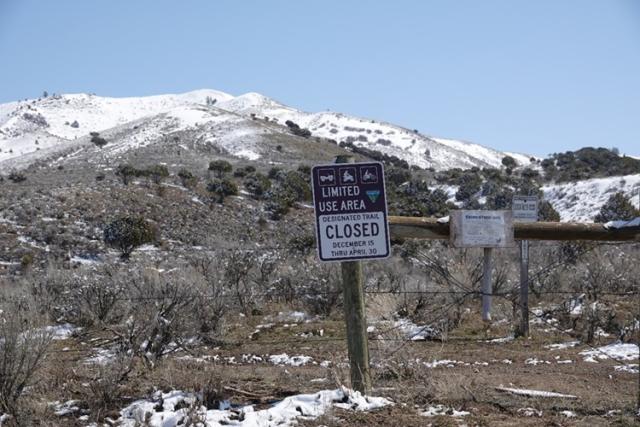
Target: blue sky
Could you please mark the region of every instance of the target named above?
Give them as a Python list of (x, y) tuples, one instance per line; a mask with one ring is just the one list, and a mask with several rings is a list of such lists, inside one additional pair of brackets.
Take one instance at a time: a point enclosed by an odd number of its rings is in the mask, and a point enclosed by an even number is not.
[(106, 96), (134, 96), (181, 92), (207, 87), (238, 95), (253, 90), (284, 103), (308, 111), (331, 110), (396, 123), (435, 136), (467, 140), (500, 149), (541, 155), (588, 146), (616, 147), (632, 155), (640, 155), (640, 0), (462, 1), (278, 1), (152, 1), (0, 0), (0, 103), (40, 95), (44, 89), (55, 93), (90, 92)]

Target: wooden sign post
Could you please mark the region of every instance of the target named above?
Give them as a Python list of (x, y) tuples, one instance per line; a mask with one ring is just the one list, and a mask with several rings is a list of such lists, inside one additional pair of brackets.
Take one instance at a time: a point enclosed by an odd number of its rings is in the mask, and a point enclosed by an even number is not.
[(387, 258), (390, 253), (390, 244), (383, 167), (379, 162), (353, 163), (353, 156), (338, 156), (334, 164), (313, 166), (312, 171), (312, 184), (316, 223), (316, 234), (318, 245), (318, 256), (321, 262), (340, 261), (341, 267), (348, 353), (349, 357), (352, 388), (366, 395), (371, 391), (371, 380), (362, 267), (361, 260)]

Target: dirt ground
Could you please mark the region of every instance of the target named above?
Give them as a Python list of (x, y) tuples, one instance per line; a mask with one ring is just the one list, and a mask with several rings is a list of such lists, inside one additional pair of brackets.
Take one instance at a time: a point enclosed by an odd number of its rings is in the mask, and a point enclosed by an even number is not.
[[(580, 352), (592, 349), (584, 344), (556, 350), (544, 346), (572, 341), (569, 336), (535, 325), (530, 338), (491, 341), (508, 335), (508, 325), (499, 325), (479, 334), (453, 335), (445, 342), (431, 341), (378, 340), (374, 331), (370, 336), (371, 361), (373, 369), (373, 395), (387, 397), (395, 404), (373, 412), (334, 411), (314, 420), (299, 420), (302, 426), (426, 426), (513, 426), (582, 426), (637, 425), (638, 375), (634, 373), (616, 371), (614, 366), (625, 364), (611, 359), (588, 363)], [(141, 369), (128, 380), (122, 403), (156, 390), (196, 390), (206, 383), (215, 383), (221, 397), (237, 404), (254, 404), (258, 408), (266, 407), (287, 396), (350, 385), (343, 325), (338, 314), (327, 320), (300, 322), (277, 322), (264, 328), (264, 317), (237, 317), (230, 325), (228, 341), (215, 347), (201, 348), (195, 353), (176, 352), (150, 371)], [(86, 361), (103, 346), (98, 331), (82, 331), (69, 339), (57, 341), (41, 391), (51, 400), (87, 399), (90, 382), (96, 378), (96, 365)], [(572, 395), (576, 398), (559, 398), (519, 396), (497, 389), (501, 387), (537, 390)], [(308, 357), (277, 365), (270, 357), (283, 354)], [(56, 418), (56, 425), (84, 425), (71, 416)], [(430, 408), (440, 408), (436, 416), (420, 415)], [(117, 418), (117, 410), (103, 414)], [(457, 411), (466, 411), (466, 415), (455, 416)], [(604, 340), (597, 346), (609, 343)]]

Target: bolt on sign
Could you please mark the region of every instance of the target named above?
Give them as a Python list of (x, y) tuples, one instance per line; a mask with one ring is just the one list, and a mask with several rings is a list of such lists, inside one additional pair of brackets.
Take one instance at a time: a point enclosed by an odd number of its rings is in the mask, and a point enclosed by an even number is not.
[(472, 247), (493, 248), (498, 248), (511, 247), (515, 245), (513, 228), (512, 211), (466, 210), (451, 211), (450, 218), (451, 222), (450, 227), (450, 240), (453, 246), (457, 248), (468, 248)]
[(366, 163), (345, 163), (313, 166), (312, 171), (312, 184), (319, 258), (323, 261), (350, 261), (383, 258), (388, 257), (390, 252), (389, 231), (387, 217), (387, 208), (384, 183), (384, 173), (382, 164), (377, 162)]
[(513, 222), (538, 222), (538, 200), (537, 196), (514, 195), (512, 201)]

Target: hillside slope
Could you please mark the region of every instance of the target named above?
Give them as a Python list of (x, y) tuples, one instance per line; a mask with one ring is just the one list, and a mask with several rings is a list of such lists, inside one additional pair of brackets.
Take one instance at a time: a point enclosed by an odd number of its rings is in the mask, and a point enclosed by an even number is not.
[[(266, 134), (270, 137), (292, 135), (285, 122), (290, 121), (310, 131), (312, 136), (332, 140), (336, 143), (348, 143), (399, 158), (412, 165), (439, 170), (451, 168), (498, 167), (505, 154), (489, 148), (461, 141), (431, 138), (414, 131), (383, 122), (349, 116), (333, 112), (307, 113), (284, 105), (257, 93), (250, 93), (235, 97), (223, 92), (211, 90), (200, 90), (178, 95), (163, 95), (133, 98), (108, 98), (85, 94), (64, 95), (9, 103), (0, 105), (0, 170), (27, 164), (37, 159), (44, 158), (59, 149), (69, 149), (73, 141), (86, 139), (91, 132), (104, 132), (120, 135), (120, 139), (112, 138), (109, 142), (119, 147), (105, 151), (120, 153), (140, 146), (164, 141), (169, 133), (189, 130), (191, 139), (198, 141), (207, 140), (234, 156), (255, 160), (265, 156), (262, 145)], [(519, 163), (528, 164), (530, 156), (514, 155)]]

